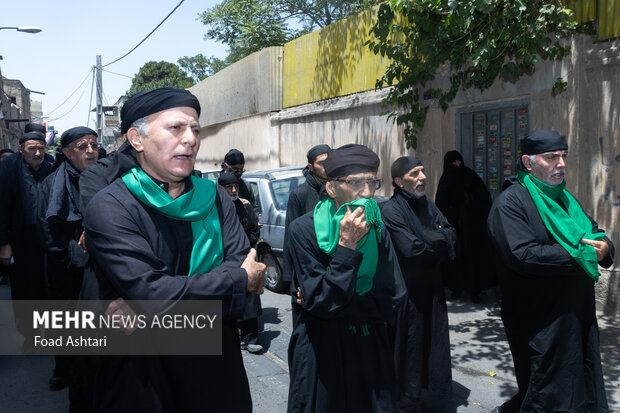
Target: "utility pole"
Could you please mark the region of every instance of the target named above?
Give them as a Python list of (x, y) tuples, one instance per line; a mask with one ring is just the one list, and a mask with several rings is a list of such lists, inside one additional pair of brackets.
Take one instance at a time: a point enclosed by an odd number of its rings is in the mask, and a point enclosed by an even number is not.
[(102, 87), (102, 68), (101, 55), (97, 55), (96, 58), (96, 117), (96, 125), (98, 136), (98, 143), (101, 144), (103, 137), (103, 107), (102, 98), (103, 94)]

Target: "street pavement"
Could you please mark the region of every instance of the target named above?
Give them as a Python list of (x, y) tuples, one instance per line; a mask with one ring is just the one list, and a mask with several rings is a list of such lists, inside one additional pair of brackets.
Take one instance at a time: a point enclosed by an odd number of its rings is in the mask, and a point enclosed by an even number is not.
[[(467, 413), (490, 412), (493, 408), (509, 398), (516, 390), (512, 361), (502, 328), (497, 299), (493, 293), (487, 293), (479, 303), (471, 303), (465, 300), (449, 300), (448, 304), (453, 371), (453, 397), (436, 398), (426, 395), (423, 400), (423, 413)], [(264, 328), (258, 341), (267, 349), (263, 354), (256, 355), (244, 351), (243, 357), (250, 384), (255, 413), (285, 413), (289, 382), (287, 359), (287, 348), (292, 329), (292, 322), (289, 297), (267, 291), (262, 297), (263, 315), (260, 320)], [(0, 356), (0, 412), (21, 413), (55, 413), (68, 412), (68, 390), (50, 391), (47, 382), (52, 372), (54, 362), (52, 356)], [(620, 412), (620, 328), (616, 316), (599, 314), (601, 337), (601, 351), (607, 394), (611, 412)], [(12, 325), (12, 314), (0, 314), (0, 326)], [(10, 292), (8, 286), (0, 286), (0, 299), (10, 299)], [(13, 340), (16, 338), (3, 336), (2, 340)]]

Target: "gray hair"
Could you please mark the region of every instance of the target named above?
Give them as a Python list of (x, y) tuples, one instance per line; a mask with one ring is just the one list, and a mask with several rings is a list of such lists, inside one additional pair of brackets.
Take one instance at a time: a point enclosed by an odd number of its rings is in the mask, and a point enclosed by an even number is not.
[(536, 164), (536, 156), (538, 155), (528, 155), (529, 158), (532, 164)]
[(142, 136), (147, 136), (148, 134), (148, 116), (145, 116), (134, 121), (130, 126), (130, 128), (134, 127), (137, 128)]

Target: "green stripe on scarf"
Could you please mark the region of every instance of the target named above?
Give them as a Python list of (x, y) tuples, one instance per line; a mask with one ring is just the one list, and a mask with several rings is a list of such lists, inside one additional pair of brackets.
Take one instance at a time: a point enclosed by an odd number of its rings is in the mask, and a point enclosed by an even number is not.
[[(520, 183), (528, 190), (545, 226), (561, 246), (565, 248), (568, 252), (592, 279), (598, 281), (599, 276), (596, 252), (593, 246), (581, 243), (581, 239), (600, 240), (606, 235), (602, 232), (592, 234), (592, 223), (579, 204), (569, 192), (565, 190), (565, 181), (556, 187), (545, 184), (530, 174), (519, 170), (516, 175)], [(568, 211), (566, 211), (555, 201), (559, 198)]]
[(160, 187), (139, 167), (135, 167), (122, 175), (122, 179), (129, 190), (138, 200), (150, 207), (157, 210), (162, 214), (170, 218), (183, 221), (190, 221), (193, 235), (193, 244), (190, 261), (190, 267), (188, 276), (208, 272), (222, 263), (224, 254), (222, 236), (218, 212), (215, 205), (216, 191), (216, 185), (213, 181), (191, 176), (193, 186), (191, 190), (175, 199)]
[(336, 211), (333, 199), (327, 198), (317, 204), (314, 211), (314, 225), (319, 247), (332, 258), (334, 254), (339, 238), (340, 221), (344, 218), (349, 205), (353, 211), (360, 206), (364, 206), (367, 224), (371, 226), (370, 231), (357, 243), (356, 250), (363, 254), (363, 258), (357, 273), (356, 288), (358, 295), (362, 296), (372, 289), (374, 276), (377, 270), (378, 258), (378, 244), (381, 238), (381, 232), (383, 225), (378, 205), (374, 199), (360, 199), (344, 204)]

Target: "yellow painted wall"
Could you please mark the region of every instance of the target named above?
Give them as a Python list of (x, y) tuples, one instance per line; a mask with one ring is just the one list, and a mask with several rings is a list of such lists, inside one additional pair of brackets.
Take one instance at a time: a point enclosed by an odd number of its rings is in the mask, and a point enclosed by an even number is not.
[(288, 43), (284, 45), (283, 80), (283, 108), (290, 107), (330, 98), (374, 89), (376, 80), (384, 74), (388, 64), (388, 59), (372, 53), (365, 44), (369, 37), (369, 33), (376, 20), (376, 9), (371, 9), (352, 17), (340, 21)]
[(565, 0), (565, 5), (573, 11), (578, 22), (597, 21), (597, 34), (599, 39), (607, 39), (620, 37), (620, 0)]
[(620, 37), (620, 0), (598, 0), (598, 35), (599, 39), (604, 39)]

